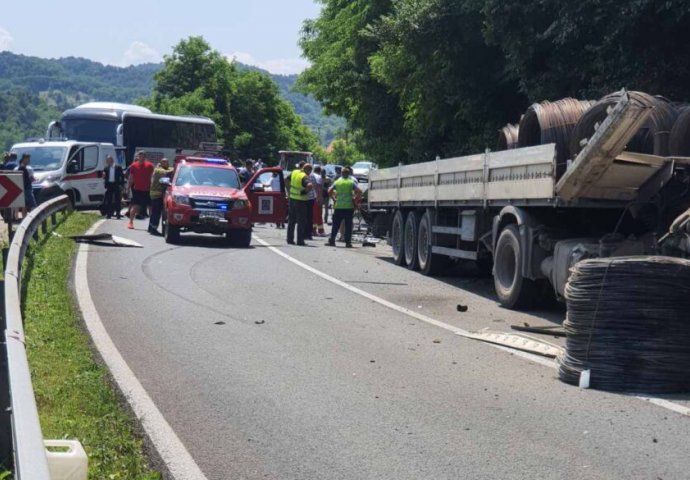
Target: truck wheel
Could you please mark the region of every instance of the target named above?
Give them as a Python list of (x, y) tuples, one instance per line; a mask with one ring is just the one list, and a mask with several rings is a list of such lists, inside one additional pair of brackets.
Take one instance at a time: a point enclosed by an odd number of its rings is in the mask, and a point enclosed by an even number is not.
[(500, 304), (507, 308), (529, 307), (533, 303), (536, 287), (534, 282), (522, 276), (520, 266), (522, 262), (523, 254), (519, 237), (519, 231), (517, 225), (512, 224), (505, 227), (502, 231), (497, 242), (494, 257), (494, 285)]
[(404, 242), (404, 232), (405, 218), (403, 212), (398, 209), (394, 215), (390, 233), (391, 245), (393, 253), (393, 260), (396, 265), (405, 265)]
[(163, 224), (164, 235), (166, 243), (171, 244), (175, 244), (179, 243), (180, 239), (180, 228), (174, 225), (170, 225), (166, 219)]
[(432, 253), (431, 237), (432, 233), (432, 222), (429, 212), (425, 212), (420, 221), (418, 229), (417, 244), (417, 261), (422, 274), (429, 276), (433, 276), (442, 272), (448, 265), (448, 258), (444, 256)]
[(227, 232), (228, 239), (231, 246), (235, 247), (244, 248), (249, 248), (251, 243), (252, 231), (251, 229), (244, 230), (240, 229), (238, 229)]
[(418, 270), (419, 268), (417, 247), (418, 241), (418, 228), (421, 214), (418, 212), (410, 212), (407, 216), (404, 232), (404, 250), (405, 262), (409, 270)]

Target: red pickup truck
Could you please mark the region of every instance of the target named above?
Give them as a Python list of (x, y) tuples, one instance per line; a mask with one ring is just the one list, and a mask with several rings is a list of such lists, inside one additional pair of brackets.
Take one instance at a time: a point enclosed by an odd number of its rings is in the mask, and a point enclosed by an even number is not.
[(256, 172), (249, 182), (242, 187), (237, 170), (223, 158), (188, 157), (177, 162), (173, 178), (161, 181), (167, 186), (164, 198), (164, 209), (162, 217), (163, 233), (167, 243), (179, 243), (181, 232), (207, 233), (225, 235), (230, 246), (250, 247), (253, 223), (283, 223), (287, 212), (287, 204), (284, 181), (281, 181), (281, 191), (265, 191), (261, 184), (255, 184), (258, 177), (270, 172), (278, 172), (281, 180), (283, 177), (281, 168), (265, 168)]

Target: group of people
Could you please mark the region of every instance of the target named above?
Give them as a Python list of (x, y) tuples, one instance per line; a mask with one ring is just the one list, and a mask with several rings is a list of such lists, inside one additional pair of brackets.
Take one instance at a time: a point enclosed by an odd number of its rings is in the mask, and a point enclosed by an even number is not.
[(106, 192), (102, 212), (109, 219), (114, 216), (119, 220), (122, 216), (121, 211), (122, 191), (125, 185), (130, 193), (130, 206), (128, 214), (129, 221), (128, 228), (133, 230), (135, 218), (149, 218), (148, 232), (153, 235), (161, 235), (158, 229), (163, 209), (163, 199), (164, 187), (160, 182), (160, 178), (172, 176), (173, 170), (167, 158), (162, 158), (156, 166), (146, 159), (146, 152), (139, 151), (127, 171), (127, 176), (121, 166), (116, 165), (112, 156), (106, 156), (106, 166), (103, 172)]
[(344, 224), (343, 236), (347, 248), (352, 248), (352, 238), (354, 211), (360, 201), (362, 192), (348, 167), (344, 167), (331, 183), (319, 165), (315, 167), (305, 162), (301, 162), (296, 170), (292, 171), (287, 180), (289, 207), (287, 231), (287, 244), (306, 245), (305, 240), (313, 240), (314, 236), (324, 236), (324, 214), (327, 220), (329, 200), (333, 202), (332, 228), (327, 244), (334, 247), (337, 235)]

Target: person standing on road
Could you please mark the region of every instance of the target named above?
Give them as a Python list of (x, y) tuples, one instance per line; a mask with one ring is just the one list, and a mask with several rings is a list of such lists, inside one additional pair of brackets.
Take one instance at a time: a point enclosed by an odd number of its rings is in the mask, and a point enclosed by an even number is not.
[(312, 236), (315, 235), (323, 236), (325, 232), (324, 232), (322, 212), (324, 181), (322, 173), (322, 166), (316, 166), (312, 175), (315, 189), (311, 190), (314, 192), (314, 202), (312, 206)]
[(312, 172), (308, 174), (309, 182), (313, 187), (307, 192), (308, 196), (308, 205), (307, 209), (308, 215), (308, 220), (305, 227), (305, 231), (304, 236), (306, 240), (313, 240), (313, 212), (316, 201), (318, 189), (317, 176), (314, 169), (312, 169)]
[(36, 202), (32, 187), (35, 180), (33, 169), (29, 166), (31, 157), (29, 153), (24, 153), (20, 159), (19, 166), (15, 169), (23, 174), (23, 183), (25, 203), (25, 207), (22, 209), (23, 217), (37, 206), (37, 202)]
[(287, 244), (295, 244), (294, 233), (297, 228), (297, 245), (301, 246), (305, 246), (305, 235), (306, 229), (310, 224), (309, 200), (308, 193), (313, 187), (309, 180), (309, 177), (312, 171), (312, 166), (306, 163), (302, 169), (291, 172), (290, 180), (289, 203), (289, 216), (287, 232)]
[(154, 165), (145, 158), (145, 152), (139, 151), (136, 156), (135, 160), (129, 168), (129, 175), (128, 186), (131, 192), (130, 199), (130, 210), (129, 214), (130, 220), (128, 226), (129, 230), (134, 228), (133, 222), (135, 217), (140, 211), (145, 212), (149, 204), (150, 198), (150, 193), (151, 179), (154, 169)]
[(156, 168), (155, 168), (151, 177), (150, 192), (151, 212), (148, 230), (150, 234), (158, 236), (160, 235), (158, 229), (163, 209), (163, 195), (166, 188), (160, 182), (160, 180), (165, 177), (171, 178), (174, 169), (169, 166), (169, 162), (167, 158), (162, 158)]
[(2, 165), (0, 168), (2, 170), (16, 170), (18, 166), (17, 159), (17, 154), (14, 152), (10, 152), (5, 154)]
[(342, 170), (341, 178), (335, 181), (329, 192), (334, 203), (331, 234), (329, 239), (326, 245), (335, 246), (336, 235), (342, 222), (345, 226), (344, 238), (347, 248), (352, 248), (352, 241), (353, 220), (355, 205), (355, 201), (359, 201), (361, 190), (350, 176), (351, 172), (349, 168), (345, 166)]
[(103, 212), (109, 220), (114, 213), (117, 219), (121, 219), (121, 190), (124, 184), (124, 175), (122, 167), (114, 163), (114, 158), (110, 155), (106, 155), (106, 166), (103, 172), (104, 183), (106, 191), (104, 201)]

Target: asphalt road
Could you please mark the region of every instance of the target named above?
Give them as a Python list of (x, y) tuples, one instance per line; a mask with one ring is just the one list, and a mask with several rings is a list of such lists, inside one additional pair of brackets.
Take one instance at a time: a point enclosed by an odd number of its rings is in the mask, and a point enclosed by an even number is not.
[[(137, 230), (127, 232), (124, 221), (111, 220), (98, 229), (140, 241), (143, 250), (89, 246), (88, 279), (94, 303), (115, 345), (208, 479), (690, 479), (690, 418), (633, 397), (580, 389), (560, 383), (554, 369), (458, 335), (385, 306), (323, 278), (254, 241), (251, 250), (226, 249), (219, 237), (189, 235), (181, 246), (170, 246), (144, 232), (144, 222), (137, 222)], [(388, 247), (346, 249), (327, 247), (316, 241), (309, 247), (286, 247), (282, 231), (259, 225), (255, 235), (306, 265), (359, 289), (442, 322), (468, 330), (487, 328), (508, 331), (510, 323), (548, 325), (561, 320), (565, 312), (556, 306), (542, 312), (518, 313), (502, 309), (494, 301), (490, 279), (462, 276), (433, 279), (391, 264)], [(456, 304), (468, 305), (468, 312), (457, 313)], [(686, 398), (674, 399), (687, 406)]]

